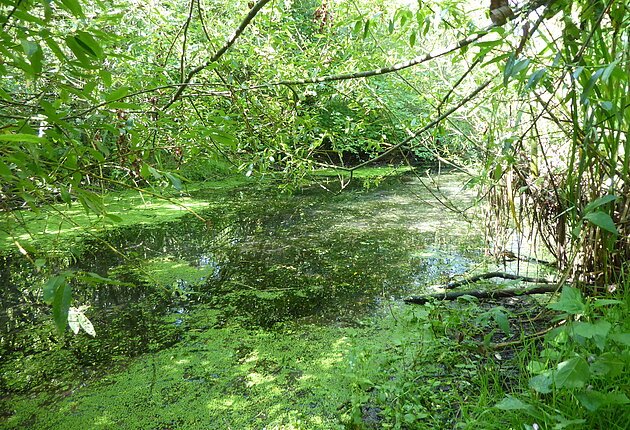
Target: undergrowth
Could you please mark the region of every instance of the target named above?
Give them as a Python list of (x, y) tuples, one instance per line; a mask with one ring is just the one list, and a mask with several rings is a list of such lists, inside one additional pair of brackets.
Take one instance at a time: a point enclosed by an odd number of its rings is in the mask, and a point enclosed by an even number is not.
[[(453, 304), (433, 303), (408, 309), (391, 319), (385, 329), (390, 335), (389, 343), (362, 347), (351, 362), (353, 380), (352, 429), (425, 429), (446, 428), (469, 429), (625, 429), (630, 421), (629, 401), (630, 323), (627, 318), (629, 303), (628, 293), (610, 293), (603, 297), (585, 297), (577, 288), (565, 287), (558, 298), (542, 305), (530, 298), (490, 305), (467, 299)], [(368, 379), (365, 374), (379, 375)]]

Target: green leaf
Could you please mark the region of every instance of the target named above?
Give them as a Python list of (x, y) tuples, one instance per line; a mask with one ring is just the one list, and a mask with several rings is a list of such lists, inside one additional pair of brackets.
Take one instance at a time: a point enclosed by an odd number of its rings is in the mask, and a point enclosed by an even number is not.
[(76, 38), (76, 36), (69, 35), (65, 39), (66, 44), (70, 49), (80, 63), (85, 67), (90, 67), (90, 61), (85, 54), (83, 47), (79, 43)]
[(544, 77), (546, 73), (546, 69), (539, 69), (532, 73), (529, 78), (525, 87), (525, 89), (529, 90), (530, 89), (535, 88), (539, 81)]
[(596, 199), (589, 203), (584, 207), (584, 213), (588, 213), (593, 211), (593, 210), (613, 201), (615, 201), (618, 197), (614, 195), (606, 195)]
[(38, 135), (28, 134), (19, 133), (17, 134), (0, 134), (0, 141), (16, 142), (39, 143), (46, 142), (46, 138), (37, 136)]
[(64, 283), (66, 279), (66, 275), (59, 275), (53, 277), (48, 280), (44, 286), (43, 291), (43, 301), (49, 304), (52, 304), (58, 287)]
[(602, 81), (605, 83), (607, 82), (614, 70), (621, 60), (621, 58), (619, 58), (611, 63), (605, 68), (603, 73), (601, 77)]
[(532, 373), (533, 374), (539, 374), (543, 373), (547, 369), (546, 368), (545, 364), (539, 361), (533, 360), (528, 363), (526, 368), (528, 372)]
[(547, 371), (543, 373), (534, 377), (530, 378), (529, 383), (529, 387), (539, 393), (543, 394), (547, 394), (552, 392), (553, 380), (551, 371)]
[(181, 180), (176, 176), (170, 173), (166, 173), (164, 174), (174, 188), (179, 191), (183, 188)]
[(409, 43), (411, 47), (415, 46), (417, 35), (416, 31), (414, 29), (411, 34), (410, 36)]
[(76, 41), (80, 44), (82, 48), (87, 54), (99, 59), (103, 57), (103, 50), (98, 43), (91, 34), (83, 31), (78, 31), (76, 37)]
[(624, 393), (620, 392), (603, 393), (596, 391), (584, 391), (575, 395), (585, 408), (592, 412), (596, 411), (602, 407), (617, 405), (629, 404), (630, 400)]
[(592, 91), (600, 77), (601, 77), (605, 69), (598, 69), (592, 76), (589, 80), (580, 97), (581, 104), (586, 104)]
[(362, 38), (365, 39), (366, 39), (369, 33), (370, 23), (370, 19), (368, 19), (365, 21)]
[(112, 101), (119, 100), (123, 98), (128, 94), (129, 90), (129, 88), (124, 86), (117, 89), (105, 96), (105, 100), (108, 101)]
[(548, 308), (568, 313), (573, 315), (583, 313), (584, 311), (584, 304), (582, 300), (582, 296), (579, 290), (573, 287), (568, 286), (564, 286), (559, 300), (555, 303), (548, 305)]
[(117, 223), (119, 223), (123, 221), (124, 220), (120, 217), (116, 215), (110, 213), (106, 213), (105, 216), (107, 218)]
[(65, 54), (57, 42), (57, 41), (50, 37), (49, 37), (45, 39), (45, 42), (51, 50), (55, 55), (56, 58), (61, 62), (66, 62), (67, 58)]
[(581, 322), (576, 322), (573, 326), (573, 332), (578, 335), (587, 338), (592, 338), (596, 336), (606, 337), (612, 326), (608, 321), (604, 320), (600, 320), (595, 323)]
[(91, 212), (100, 215), (105, 215), (105, 210), (102, 198), (98, 195), (92, 192), (85, 190), (80, 189), (76, 189), (75, 192), (80, 202), (84, 207), (87, 213)]
[(610, 378), (614, 378), (622, 374), (626, 365), (622, 358), (617, 353), (607, 352), (597, 357), (590, 367), (591, 373), (595, 375), (602, 376), (606, 375)]
[(112, 109), (131, 110), (142, 110), (142, 106), (138, 104), (125, 102), (113, 102), (108, 104), (108, 107)]
[(52, 309), (54, 321), (58, 331), (62, 333), (67, 325), (68, 317), (68, 313), (70, 306), (72, 296), (72, 292), (71, 288), (64, 279), (63, 283), (57, 287), (52, 304), (53, 309)]
[(502, 410), (532, 410), (533, 408), (532, 406), (524, 402), (519, 399), (509, 395), (508, 394), (505, 398), (495, 405), (495, 408)]
[(610, 215), (602, 211), (596, 211), (585, 214), (584, 218), (596, 226), (613, 234), (616, 236), (619, 234), (617, 229)]
[(104, 85), (107, 87), (111, 86), (112, 82), (112, 77), (111, 72), (103, 69), (99, 71), (99, 75)]
[(83, 18), (84, 16), (80, 3), (78, 0), (61, 0), (61, 2), (74, 16), (79, 18)]
[(597, 299), (593, 304), (594, 307), (601, 307), (611, 305), (620, 304), (624, 303), (620, 300), (612, 299)]
[(493, 313), (493, 317), (495, 321), (499, 327), (506, 335), (510, 335), (511, 331), (508, 319), (506, 315), (502, 310), (496, 309)]
[(583, 357), (575, 357), (558, 364), (557, 369), (554, 374), (554, 382), (558, 388), (582, 388), (586, 383), (590, 377), (590, 372), (588, 364)]
[(621, 345), (628, 346), (630, 346), (630, 333), (615, 333), (610, 336), (611, 339), (617, 343)]
[(12, 171), (9, 166), (7, 166), (1, 159), (0, 161), (0, 176), (1, 176), (7, 179), (11, 178), (13, 175)]
[(210, 133), (210, 137), (215, 141), (222, 144), (233, 148), (236, 143), (236, 138), (233, 136), (223, 131), (215, 130), (214, 130)]

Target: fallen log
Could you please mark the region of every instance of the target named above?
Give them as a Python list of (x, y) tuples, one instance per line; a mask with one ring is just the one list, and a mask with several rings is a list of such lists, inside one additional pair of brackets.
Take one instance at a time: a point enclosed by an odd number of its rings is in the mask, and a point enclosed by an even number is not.
[(455, 292), (449, 292), (432, 294), (420, 296), (414, 296), (404, 299), (404, 302), (408, 304), (424, 304), (433, 299), (442, 300), (447, 300), (451, 301), (463, 296), (470, 296), (482, 299), (490, 299), (516, 297), (526, 295), (539, 294), (557, 292), (561, 287), (555, 284), (549, 284), (547, 285), (539, 285), (531, 288), (523, 289), (484, 290), (478, 290)]
[(448, 289), (452, 289), (482, 280), (486, 279), (499, 278), (511, 280), (516, 280), (524, 282), (536, 283), (541, 284), (549, 284), (553, 282), (543, 278), (534, 278), (525, 276), (517, 275), (501, 272), (490, 272), (466, 278), (460, 281), (452, 281), (446, 284), (443, 288)]

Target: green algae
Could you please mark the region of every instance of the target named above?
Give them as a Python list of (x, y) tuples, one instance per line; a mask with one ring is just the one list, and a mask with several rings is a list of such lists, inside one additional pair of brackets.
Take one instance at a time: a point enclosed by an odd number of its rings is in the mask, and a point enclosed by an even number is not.
[(245, 329), (234, 324), (217, 328), (218, 314), (207, 310), (192, 311), (184, 317), (187, 333), (178, 346), (139, 358), (123, 371), (109, 374), (85, 386), (70, 390), (59, 397), (41, 396), (33, 399), (28, 396), (12, 400), (12, 414), (6, 419), (4, 428), (22, 428), (27, 423), (30, 428), (106, 428), (129, 429), (166, 428), (189, 429), (249, 429), (270, 428), (299, 429), (341, 429), (348, 420), (347, 401), (351, 396), (352, 384), (347, 375), (349, 370), (348, 353), (358, 343), (366, 342), (373, 334), (370, 330), (287, 324), (273, 330)]
[(131, 273), (135, 271), (136, 278), (141, 282), (148, 283), (153, 283), (158, 286), (176, 288), (188, 284), (199, 284), (214, 274), (215, 268), (211, 266), (203, 266), (193, 265), (188, 261), (171, 256), (162, 256), (151, 259), (143, 260), (141, 270), (135, 266), (125, 265), (119, 266), (111, 270), (109, 274), (115, 278), (128, 277)]
[(253, 182), (248, 178), (237, 176), (218, 181), (212, 181), (191, 184), (181, 191), (168, 191), (133, 189), (107, 192), (101, 196), (104, 210), (108, 216), (102, 216), (86, 210), (76, 201), (71, 206), (64, 204), (55, 204), (43, 206), (37, 210), (23, 210), (0, 214), (0, 252), (6, 252), (20, 246), (24, 249), (35, 249), (49, 251), (63, 249), (69, 244), (74, 244), (84, 238), (86, 234), (92, 234), (109, 229), (127, 226), (172, 221), (192, 212), (198, 212), (211, 206), (213, 201), (194, 198), (190, 196), (200, 190), (210, 193), (224, 195), (232, 190)]

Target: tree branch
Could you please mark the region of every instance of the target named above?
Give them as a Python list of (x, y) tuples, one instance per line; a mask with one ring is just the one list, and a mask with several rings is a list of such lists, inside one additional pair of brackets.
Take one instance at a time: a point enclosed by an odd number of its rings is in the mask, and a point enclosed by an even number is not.
[(419, 296), (413, 296), (403, 300), (408, 304), (424, 304), (433, 299), (440, 300), (445, 300), (452, 301), (464, 296), (472, 296), (481, 299), (490, 299), (516, 297), (526, 295), (549, 293), (557, 292), (560, 288), (560, 286), (555, 284), (549, 285), (539, 285), (535, 287), (527, 289), (507, 289), (488, 291), (484, 291), (478, 290), (458, 292), (441, 293)]
[(499, 278), (511, 280), (516, 280), (524, 282), (547, 284), (552, 282), (548, 280), (543, 278), (535, 278), (524, 276), (517, 275), (501, 272), (490, 272), (466, 278), (460, 281), (452, 281), (446, 284), (443, 288), (448, 289), (453, 289), (476, 282), (482, 280), (486, 279)]
[(396, 72), (441, 57), (471, 44), (486, 36), (490, 30), (483, 31), (469, 36), (442, 50), (415, 57), (413, 59), (390, 66), (377, 69), (334, 75), (324, 76), (306, 79), (279, 81), (257, 86), (252, 88), (260, 88), (281, 85), (301, 85), (318, 83), (353, 79), (376, 76)]
[(412, 135), (388, 149), (384, 152), (373, 158), (350, 168), (340, 169), (343, 170), (353, 171), (375, 162), (385, 157), (392, 152), (411, 142), (428, 130), (434, 127), (446, 118), (473, 99), (491, 83), (493, 79), (490, 79), (481, 84), (473, 91), (456, 105), (451, 108), (426, 125), (415, 131)]
[(179, 100), (183, 93), (190, 83), (193, 77), (219, 59), (234, 43), (258, 13), (270, 0), (259, 0), (253, 7), (232, 35), (227, 40), (223, 46), (207, 61), (191, 70), (181, 84), (181, 85), (175, 93), (172, 98), (161, 110), (165, 111), (174, 103)]

